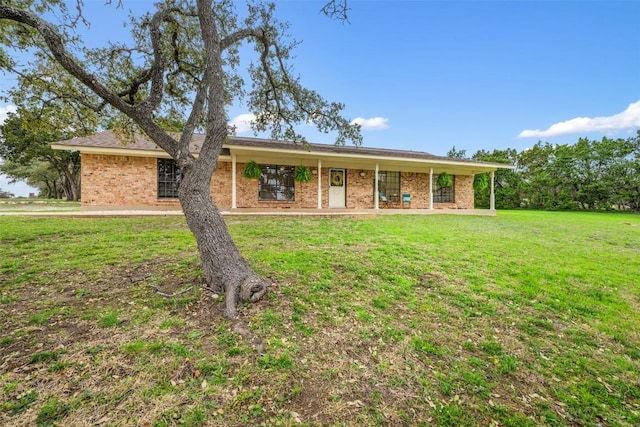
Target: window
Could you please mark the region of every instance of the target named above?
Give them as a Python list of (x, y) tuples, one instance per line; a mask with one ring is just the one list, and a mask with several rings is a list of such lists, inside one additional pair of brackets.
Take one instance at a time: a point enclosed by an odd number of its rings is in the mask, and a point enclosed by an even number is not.
[(157, 159), (158, 183), (158, 198), (178, 198), (178, 190), (181, 178), (180, 171), (174, 159)]
[[(400, 172), (396, 171), (380, 171), (378, 174), (378, 184), (379, 198), (381, 202), (400, 203)], [(375, 181), (374, 183), (374, 192), (375, 190)]]
[(434, 175), (433, 190), (433, 203), (454, 203), (455, 201), (454, 186), (455, 188), (455, 176), (452, 175), (452, 185), (445, 187), (440, 187), (437, 183), (438, 179), (438, 175)]
[(260, 179), (258, 201), (295, 201), (294, 171), (294, 166), (265, 165), (261, 165), (262, 175)]

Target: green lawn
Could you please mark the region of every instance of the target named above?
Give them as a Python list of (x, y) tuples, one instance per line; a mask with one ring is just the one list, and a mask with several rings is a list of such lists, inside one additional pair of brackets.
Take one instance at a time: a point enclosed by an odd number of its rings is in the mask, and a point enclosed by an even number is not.
[(128, 218), (54, 218), (0, 217), (0, 425), (40, 425), (165, 426), (232, 425), (617, 426), (640, 426), (640, 215), (530, 212), (499, 212), (498, 217), (447, 216), (387, 216), (354, 218), (230, 217), (226, 219), (239, 247), (256, 270), (272, 282), (266, 299), (239, 311), (251, 330), (264, 341), (265, 353), (260, 355), (221, 316), (222, 302), (200, 288), (201, 281), (194, 240), (180, 217)]

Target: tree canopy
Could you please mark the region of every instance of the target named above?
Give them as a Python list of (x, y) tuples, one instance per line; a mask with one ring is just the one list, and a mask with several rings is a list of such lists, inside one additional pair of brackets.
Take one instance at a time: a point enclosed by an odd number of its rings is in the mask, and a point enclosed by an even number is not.
[(21, 114), (10, 113), (5, 121), (0, 127), (0, 157), (5, 159), (4, 164), (0, 165), (0, 171), (14, 179), (25, 180), (32, 186), (39, 188), (42, 195), (52, 198), (65, 198), (69, 200), (78, 200), (80, 196), (80, 157), (78, 152), (55, 151), (50, 147), (51, 142), (67, 139), (72, 137), (75, 133), (62, 132), (56, 129), (54, 124), (47, 127), (43, 122), (42, 116), (35, 117), (27, 111), (21, 111)]
[[(640, 130), (636, 137), (612, 139), (604, 137), (599, 141), (580, 138), (575, 144), (551, 144), (547, 142), (539, 142), (529, 149), (518, 152), (514, 149), (488, 151), (480, 150), (471, 157), (476, 160), (508, 163), (515, 166), (515, 170), (498, 170), (495, 176), (496, 208), (522, 208), (563, 210), (605, 210), (614, 209), (640, 212)], [(488, 206), (488, 190), (476, 188), (476, 206)]]
[[(361, 143), (360, 128), (341, 115), (344, 105), (327, 101), (316, 92), (303, 86), (293, 67), (293, 50), (297, 43), (288, 34), (289, 26), (275, 18), (275, 4), (259, 1), (247, 3), (244, 15), (237, 14), (236, 3), (230, 0), (159, 0), (149, 12), (131, 19), (131, 43), (115, 42), (103, 48), (90, 48), (84, 45), (76, 30), (87, 23), (82, 13), (82, 1), (72, 9), (63, 0), (11, 0), (0, 4), (0, 67), (18, 75), (24, 99), (20, 105), (29, 105), (29, 110), (42, 109), (78, 112), (76, 117), (104, 118), (125, 138), (135, 131), (143, 132), (174, 159), (181, 172), (181, 181), (178, 196), (188, 224), (196, 238), (202, 262), (204, 279), (210, 288), (226, 294), (226, 316), (235, 317), (237, 303), (258, 300), (266, 291), (266, 282), (249, 267), (238, 251), (210, 194), (210, 182), (223, 144), (231, 131), (227, 124), (227, 107), (240, 98), (256, 117), (253, 127), (258, 131), (270, 130), (273, 138), (304, 142), (304, 137), (296, 131), (296, 124), (313, 123), (321, 132), (335, 132), (336, 144)], [(325, 14), (345, 19), (348, 10), (346, 0), (329, 1)], [(205, 132), (205, 138), (198, 157), (189, 151), (189, 144), (196, 129)], [(240, 72), (241, 44), (252, 46), (254, 52), (246, 72)], [(28, 54), (33, 59), (25, 64), (18, 63), (16, 52)]]

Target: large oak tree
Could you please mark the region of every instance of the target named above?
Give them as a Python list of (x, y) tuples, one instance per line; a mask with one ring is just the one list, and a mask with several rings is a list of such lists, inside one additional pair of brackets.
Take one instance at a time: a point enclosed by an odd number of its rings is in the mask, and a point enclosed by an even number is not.
[[(227, 108), (240, 96), (257, 118), (253, 125), (258, 132), (270, 129), (273, 138), (304, 142), (304, 138), (295, 131), (295, 124), (312, 123), (322, 132), (336, 132), (336, 144), (361, 141), (360, 130), (341, 115), (342, 104), (327, 102), (317, 93), (303, 87), (298, 77), (292, 74), (292, 49), (296, 43), (287, 36), (288, 26), (274, 18), (275, 5), (258, 1), (248, 3), (245, 17), (239, 17), (232, 1), (190, 0), (164, 0), (155, 4), (153, 11), (131, 21), (132, 43), (117, 42), (101, 49), (90, 49), (83, 46), (76, 30), (77, 26), (86, 24), (80, 1), (69, 6), (63, 0), (1, 0), (0, 5), (0, 40), (7, 47), (0, 52), (0, 66), (19, 75), (22, 83), (37, 84), (41, 103), (64, 103), (112, 117), (121, 129), (142, 131), (175, 160), (182, 174), (178, 196), (188, 224), (196, 238), (205, 280), (210, 287), (226, 295), (225, 316), (236, 317), (238, 303), (258, 301), (266, 291), (266, 282), (249, 267), (236, 247), (210, 194), (210, 179), (216, 167), (222, 146), (230, 133), (227, 123)], [(246, 72), (250, 80), (246, 85), (240, 72), (240, 47), (243, 43), (254, 47), (255, 55)], [(328, 15), (345, 19), (346, 1), (330, 1), (323, 11)], [(189, 144), (195, 131), (204, 131), (205, 140), (197, 158), (189, 150)], [(14, 53), (19, 50), (32, 54), (34, 61), (20, 67)], [(63, 72), (52, 76), (51, 70)]]

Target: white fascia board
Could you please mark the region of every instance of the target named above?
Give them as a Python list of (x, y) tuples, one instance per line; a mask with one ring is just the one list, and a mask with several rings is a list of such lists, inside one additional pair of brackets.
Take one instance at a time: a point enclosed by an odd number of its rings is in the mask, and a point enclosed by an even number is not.
[[(172, 158), (169, 154), (162, 150), (143, 150), (126, 148), (94, 147), (62, 145), (52, 143), (51, 148), (55, 150), (72, 151), (78, 151), (82, 154), (107, 155), (113, 156), (118, 155), (122, 156), (141, 157), (164, 158)], [(231, 161), (231, 156), (220, 155), (218, 160), (225, 161)], [(198, 153), (194, 153), (194, 157), (198, 158)]]
[(225, 146), (235, 153), (243, 152), (246, 155), (258, 155), (267, 153), (280, 156), (284, 158), (289, 157), (293, 157), (297, 158), (304, 157), (311, 159), (319, 159), (317, 158), (341, 160), (349, 159), (362, 161), (398, 163), (404, 163), (408, 165), (423, 166), (452, 166), (457, 168), (472, 169), (478, 173), (494, 171), (499, 168), (510, 169), (515, 168), (511, 165), (496, 163), (471, 163), (452, 160), (422, 159), (382, 156), (377, 156), (361, 154), (345, 153), (346, 154), (311, 151), (293, 151), (285, 149), (230, 145), (232, 146)]
[[(494, 171), (498, 169), (514, 169), (512, 165), (493, 163), (471, 163), (452, 160), (422, 159), (382, 156), (376, 156), (363, 154), (322, 152), (316, 151), (290, 150), (277, 148), (225, 145), (232, 153), (243, 154), (247, 157), (265, 155), (276, 156), (283, 159), (291, 158), (299, 159), (304, 158), (315, 161), (319, 159), (325, 159), (330, 165), (330, 160), (343, 162), (351, 160), (355, 162), (352, 167), (360, 167), (369, 162), (376, 163), (403, 164), (409, 167), (436, 167), (440, 168), (448, 166), (457, 169), (463, 169), (473, 174)], [(51, 146), (53, 150), (78, 151), (83, 154), (110, 155), (141, 157), (171, 158), (164, 150), (144, 150), (127, 148), (97, 147), (51, 144)], [(230, 161), (232, 156), (220, 156), (219, 161)]]
[(143, 150), (126, 148), (92, 147), (82, 146), (60, 145), (52, 143), (51, 148), (55, 150), (72, 151), (78, 151), (82, 154), (111, 155), (111, 156), (118, 155), (123, 156), (146, 157), (151, 157), (170, 158), (170, 156), (165, 152), (161, 150)]

